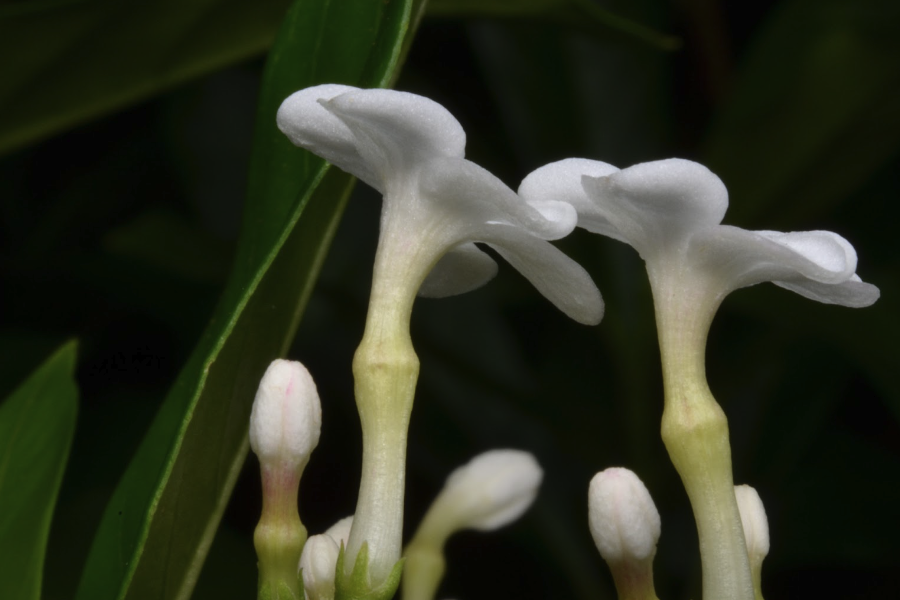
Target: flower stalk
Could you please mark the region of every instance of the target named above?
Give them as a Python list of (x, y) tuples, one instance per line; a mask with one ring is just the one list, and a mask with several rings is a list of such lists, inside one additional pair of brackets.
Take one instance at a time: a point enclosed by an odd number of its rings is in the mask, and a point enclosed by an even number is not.
[(697, 526), (702, 567), (704, 597), (752, 600), (754, 596), (740, 516), (734, 493), (730, 442), (727, 418), (708, 387), (705, 371), (705, 346), (710, 325), (721, 299), (705, 293), (711, 287), (694, 281), (698, 276), (671, 265), (661, 265), (650, 274), (654, 296), (664, 384), (664, 406), (661, 429), (662, 439), (689, 497)]

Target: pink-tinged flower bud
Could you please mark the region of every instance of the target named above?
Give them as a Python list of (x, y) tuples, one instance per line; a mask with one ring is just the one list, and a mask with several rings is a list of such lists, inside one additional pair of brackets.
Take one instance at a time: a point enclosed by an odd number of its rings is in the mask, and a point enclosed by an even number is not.
[(303, 594), (298, 577), (297, 566), (308, 534), (300, 519), (297, 504), (298, 490), (302, 472), (318, 442), (321, 424), (321, 406), (315, 385), (307, 370), (298, 361), (274, 360), (263, 376), (253, 404), (250, 420), (250, 446), (259, 458), (262, 474), (263, 502), (262, 515), (254, 533), (254, 544), (257, 550), (259, 574), (259, 598), (302, 600)]
[(264, 468), (287, 468), (302, 469), (306, 464), (312, 451), (318, 443), (321, 425), (321, 405), (315, 384), (305, 367), (300, 362), (277, 359), (270, 364), (261, 381), (254, 401), (250, 419), (250, 444)]
[(661, 528), (659, 513), (646, 487), (632, 471), (624, 468), (609, 468), (595, 475), (589, 485), (589, 524), (592, 536), (600, 553), (612, 571), (620, 600), (656, 600), (653, 582), (652, 565)]

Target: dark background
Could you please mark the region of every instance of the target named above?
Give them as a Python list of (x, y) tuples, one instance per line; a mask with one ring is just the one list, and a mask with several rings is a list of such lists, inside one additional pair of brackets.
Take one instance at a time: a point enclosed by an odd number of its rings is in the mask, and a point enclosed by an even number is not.
[[(858, 310), (816, 304), (768, 284), (737, 292), (725, 302), (712, 328), (708, 353), (709, 380), (731, 423), (736, 481), (757, 487), (770, 517), (772, 549), (762, 572), (765, 598), (899, 598), (900, 388), (897, 383), (898, 253), (894, 239), (900, 183), (900, 9), (886, 1), (724, 3), (647, 0), (613, 6), (622, 15), (681, 38), (680, 49), (665, 51), (631, 37), (535, 19), (425, 19), (397, 87), (434, 98), (457, 116), (469, 135), (468, 156), (515, 188), (528, 172), (552, 160), (581, 155), (622, 166), (672, 156), (701, 160), (721, 176), (732, 196), (726, 223), (751, 229), (836, 230), (856, 245), (860, 276), (883, 289), (877, 305)], [(166, 391), (201, 333), (225, 282), (238, 233), (262, 58), (206, 76), (148, 101), (0, 157), (0, 392), (6, 394), (58, 344), (73, 336), (81, 340), (77, 378), (82, 393), (79, 424), (51, 535), (45, 587), (46, 599), (71, 597), (103, 507)], [(613, 598), (612, 580), (588, 536), (586, 486), (595, 471), (625, 465), (641, 475), (658, 504), (664, 526), (655, 568), (661, 598), (699, 598), (699, 562), (689, 505), (658, 437), (661, 385), (650, 296), (641, 260), (625, 245), (578, 231), (560, 245), (592, 273), (608, 305), (602, 325), (588, 329), (564, 318), (506, 264), (488, 287), (462, 297), (418, 301), (411, 330), (422, 364), (409, 453), (407, 528), (410, 533), (450, 470), (487, 448), (512, 447), (533, 451), (547, 472), (540, 497), (525, 519), (495, 534), (461, 533), (448, 544), (449, 567), (441, 598)], [(362, 331), (380, 201), (373, 192), (358, 185), (290, 355), (306, 364), (318, 382), (324, 411), (323, 437), (302, 481), (301, 514), (312, 534), (354, 510), (360, 447), (349, 362)], [(198, 598), (254, 597), (255, 563), (251, 537), (260, 504), (255, 458), (249, 458), (194, 596)]]

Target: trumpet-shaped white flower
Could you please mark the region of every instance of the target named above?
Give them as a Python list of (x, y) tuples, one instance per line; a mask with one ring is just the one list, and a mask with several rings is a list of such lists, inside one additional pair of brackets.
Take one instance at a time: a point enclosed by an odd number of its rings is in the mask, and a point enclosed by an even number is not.
[(578, 216), (568, 203), (555, 201), (526, 202), (491, 174), (464, 158), (465, 135), (459, 123), (442, 106), (417, 95), (389, 90), (364, 90), (338, 85), (323, 85), (296, 92), (284, 101), (277, 114), (278, 127), (297, 145), (307, 149), (371, 185), (384, 196), (366, 330), (353, 361), (357, 404), (363, 429), (363, 466), (354, 524), (347, 547), (345, 569), (349, 579), (365, 546), (369, 565), (368, 572), (353, 580), (361, 587), (352, 593), (366, 594), (392, 577), (401, 551), (406, 440), (419, 364), (409, 337), (409, 322), (416, 294), (438, 297), (467, 292), (487, 282), (498, 270), (494, 261), (474, 244), (484, 242), (521, 272), (542, 294), (573, 319), (593, 325), (602, 318), (603, 304), (598, 290), (583, 269), (548, 242), (572, 232)]
[(862, 282), (855, 274), (857, 258), (853, 248), (842, 236), (826, 231), (793, 232), (751, 231), (721, 224), (728, 205), (728, 193), (720, 179), (702, 165), (688, 160), (672, 159), (643, 163), (621, 170), (602, 162), (583, 159), (569, 159), (542, 167), (529, 175), (518, 191), (528, 201), (562, 200), (572, 204), (578, 213), (580, 227), (631, 244), (646, 261), (655, 295), (666, 295), (671, 279), (681, 279), (680, 287), (703, 286), (704, 290), (691, 290), (692, 296), (706, 295), (715, 308), (724, 296), (736, 289), (768, 281), (817, 301), (854, 307), (868, 306), (877, 300), (879, 293), (876, 287)]
[(724, 184), (704, 166), (687, 160), (673, 159), (643, 163), (621, 170), (605, 163), (583, 159), (569, 159), (541, 167), (523, 180), (518, 193), (529, 202), (556, 200), (570, 203), (577, 210), (580, 227), (632, 244), (645, 261), (654, 298), (666, 396), (662, 427), (663, 439), (691, 500), (700, 538), (705, 597), (748, 600), (754, 597), (750, 567), (742, 538), (740, 517), (734, 494), (727, 420), (708, 388), (705, 375), (705, 344), (711, 322), (723, 298), (735, 289), (768, 281), (817, 301), (855, 307), (868, 306), (878, 299), (879, 290), (855, 276), (857, 258), (853, 247), (839, 235), (823, 231), (785, 233), (745, 230), (721, 224), (729, 202)]
[(298, 91), (285, 100), (277, 114), (278, 127), (296, 144), (320, 156), (384, 194), (379, 252), (384, 258), (386, 272), (375, 274), (389, 279), (393, 287), (431, 297), (451, 296), (478, 288), (494, 276), (498, 268), (492, 259), (473, 244), (478, 241), (487, 244), (528, 278), (543, 295), (578, 322), (596, 324), (602, 316), (603, 304), (596, 287), (582, 268), (546, 241), (558, 239), (570, 233), (576, 224), (576, 213), (565, 203), (554, 201), (525, 202), (487, 171), (464, 159), (465, 133), (454, 117), (439, 104), (415, 94), (383, 89), (362, 90), (343, 85), (327, 84)]

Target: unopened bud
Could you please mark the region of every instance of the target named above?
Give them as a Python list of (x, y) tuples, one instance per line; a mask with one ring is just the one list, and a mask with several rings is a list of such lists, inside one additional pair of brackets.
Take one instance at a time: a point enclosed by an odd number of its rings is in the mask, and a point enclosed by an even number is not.
[(643, 600), (656, 599), (653, 582), (652, 565), (661, 528), (659, 514), (646, 487), (632, 471), (624, 468), (609, 468), (595, 475), (589, 485), (589, 522), (591, 533), (598, 550), (612, 571), (620, 600)]
[(276, 468), (282, 466), (302, 469), (319, 440), (321, 425), (321, 405), (315, 384), (305, 367), (299, 362), (277, 359), (271, 363), (262, 378), (253, 405), (250, 420), (250, 445), (264, 467)]
[(488, 531), (499, 528), (519, 518), (533, 503), (543, 477), (543, 471), (533, 456), (527, 452), (515, 450), (494, 450), (483, 453), (451, 473), (429, 512), (439, 513), (437, 516), (454, 530), (466, 528)]
[(531, 453), (515, 450), (494, 450), (479, 455), (450, 474), (443, 488), (429, 509), (405, 552), (406, 562), (403, 582), (403, 596), (405, 600), (433, 600), (445, 569), (443, 547), (448, 537), (456, 531), (469, 528), (484, 531), (497, 529), (519, 518), (533, 504), (544, 473)]
[(336, 543), (339, 547), (342, 543), (346, 547), (349, 539), (350, 533), (353, 523), (354, 518), (352, 515), (341, 519), (325, 531), (325, 534), (329, 535)]
[(263, 376), (253, 404), (250, 420), (250, 445), (259, 458), (262, 474), (263, 502), (262, 515), (254, 533), (254, 544), (257, 550), (259, 574), (258, 600), (301, 600), (303, 596), (297, 572), (297, 567), (307, 534), (298, 514), (297, 502), (299, 482), (310, 455), (318, 442), (321, 425), (321, 406), (314, 382), (301, 363), (276, 359), (270, 365)]
[(755, 592), (756, 600), (762, 600), (761, 585), (761, 570), (763, 561), (770, 549), (770, 543), (768, 523), (766, 513), (762, 502), (755, 489), (747, 485), (737, 485), (734, 490), (742, 523)]
[(333, 600), (335, 595), (335, 570), (340, 549), (338, 544), (328, 533), (310, 536), (304, 548), (299, 562), (304, 586), (307, 596), (307, 600)]

